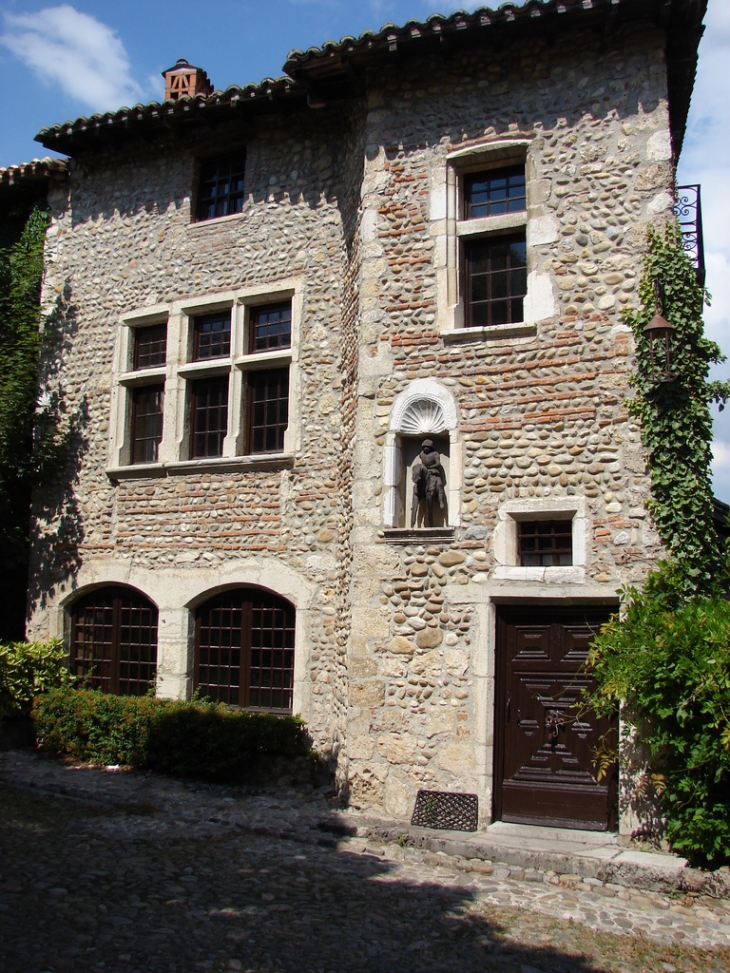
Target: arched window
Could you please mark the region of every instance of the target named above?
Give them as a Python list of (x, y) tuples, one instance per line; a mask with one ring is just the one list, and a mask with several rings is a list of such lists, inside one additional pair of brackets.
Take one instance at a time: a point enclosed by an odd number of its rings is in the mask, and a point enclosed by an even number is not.
[(119, 695), (144, 695), (156, 685), (158, 610), (147, 598), (130, 588), (115, 586), (98, 589), (76, 601), (71, 608), (71, 643), (70, 660), (72, 673), (87, 681), (91, 688)]
[(269, 592), (248, 588), (237, 588), (217, 596), (200, 606), (196, 613), (195, 638), (195, 686), (202, 696), (214, 700), (243, 707), (290, 713), (292, 708), (295, 629), (295, 609), (289, 602)]

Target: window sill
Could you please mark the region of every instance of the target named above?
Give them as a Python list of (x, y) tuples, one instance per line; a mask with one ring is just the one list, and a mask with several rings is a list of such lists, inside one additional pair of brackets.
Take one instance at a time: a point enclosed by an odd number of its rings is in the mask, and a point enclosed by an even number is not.
[(382, 542), (399, 545), (423, 544), (448, 545), (453, 541), (455, 533), (455, 527), (444, 527), (442, 528), (388, 528), (379, 532), (379, 537)]
[(229, 224), (234, 224), (246, 218), (246, 208), (244, 205), (244, 210), (239, 213), (229, 214), (225, 216), (213, 217), (206, 219), (193, 219), (187, 226), (188, 230), (194, 233), (203, 232), (204, 228), (217, 228)]
[(445, 344), (454, 344), (473, 341), (499, 340), (514, 337), (534, 337), (537, 333), (537, 322), (520, 322), (486, 327), (465, 327), (442, 332), (441, 336)]
[(131, 465), (120, 467), (109, 467), (106, 471), (108, 478), (113, 481), (136, 479), (163, 478), (173, 476), (212, 472), (240, 472), (274, 470), (293, 467), (294, 458), (292, 454), (274, 453), (231, 457), (217, 457), (167, 463)]
[(577, 583), (585, 583), (585, 568), (579, 565), (542, 567), (538, 566), (531, 567), (521, 566), (502, 566), (495, 567), (493, 577), (497, 580), (530, 581), (548, 584)]

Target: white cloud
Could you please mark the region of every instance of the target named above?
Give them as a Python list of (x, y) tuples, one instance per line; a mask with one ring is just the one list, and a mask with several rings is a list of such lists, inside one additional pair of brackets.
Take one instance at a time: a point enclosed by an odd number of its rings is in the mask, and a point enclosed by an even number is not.
[(114, 109), (147, 100), (147, 89), (136, 82), (131, 75), (129, 61), (124, 45), (111, 28), (92, 17), (76, 10), (67, 4), (25, 14), (4, 14), (6, 32), (0, 35), (0, 43), (15, 55), (45, 83), (59, 85), (63, 91), (89, 108), (98, 111)]

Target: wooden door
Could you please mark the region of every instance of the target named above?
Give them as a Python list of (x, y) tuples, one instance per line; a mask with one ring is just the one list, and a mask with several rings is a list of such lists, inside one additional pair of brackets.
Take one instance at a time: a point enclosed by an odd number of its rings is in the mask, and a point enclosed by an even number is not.
[(572, 706), (580, 697), (581, 690), (594, 682), (581, 671), (595, 630), (609, 617), (611, 609), (592, 606), (558, 608), (524, 605), (499, 608), (497, 627), (497, 673), (495, 715), (495, 818), (510, 822), (596, 830), (613, 830), (617, 823), (617, 794), (615, 769), (599, 782), (594, 764), (596, 747), (611, 724), (606, 720), (597, 720), (591, 713), (578, 717)]

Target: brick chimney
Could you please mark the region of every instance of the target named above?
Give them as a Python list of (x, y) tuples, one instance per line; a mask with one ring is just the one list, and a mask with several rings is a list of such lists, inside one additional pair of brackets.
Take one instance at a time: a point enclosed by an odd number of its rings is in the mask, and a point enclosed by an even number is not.
[(185, 59), (180, 58), (174, 66), (162, 72), (165, 82), (164, 100), (177, 100), (182, 96), (188, 96), (193, 97), (199, 94), (208, 95), (212, 94), (214, 89), (205, 71), (201, 68), (190, 65)]

